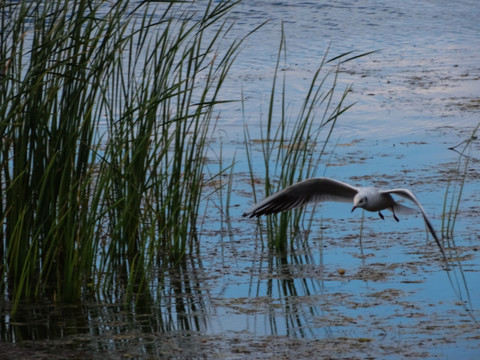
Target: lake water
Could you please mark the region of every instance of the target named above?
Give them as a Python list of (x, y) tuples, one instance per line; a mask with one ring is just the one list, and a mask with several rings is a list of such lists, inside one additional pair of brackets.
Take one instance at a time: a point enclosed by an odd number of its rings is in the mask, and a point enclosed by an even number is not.
[[(292, 1), (247, 0), (237, 5), (230, 14), (235, 23), (231, 38), (240, 37), (269, 20), (245, 42), (221, 94), (225, 100), (244, 100), (222, 106), (212, 144), (214, 154), (222, 145), (225, 164), (235, 159), (229, 227), (219, 221), (220, 216), (212, 200), (201, 236), (201, 254), (180, 272), (172, 272), (160, 305), (149, 301), (126, 308), (123, 304), (97, 304), (92, 306), (24, 308), (25, 320), (8, 324), (2, 331), (3, 344), (13, 357), (50, 358), (216, 358), (220, 359), (337, 358), (402, 358), (477, 359), (480, 355), (480, 283), (479, 242), (480, 224), (478, 220), (480, 147), (477, 140), (471, 143), (458, 219), (455, 226), (451, 268), (447, 271), (434, 243), (427, 239), (421, 217), (409, 216), (396, 223), (389, 214), (383, 222), (376, 214), (350, 213), (349, 205), (328, 203), (316, 208), (312, 235), (286, 254), (274, 254), (259, 240), (257, 222), (240, 216), (252, 203), (244, 141), (244, 128), (247, 124), (253, 140), (259, 140), (261, 124), (265, 121), (283, 23), (287, 58), (280, 63), (286, 81), (287, 113), (295, 117), (314, 73), (328, 49), (329, 58), (352, 51), (351, 56), (374, 51), (371, 55), (341, 65), (339, 82), (342, 88), (354, 84), (347, 103), (356, 103), (337, 122), (317, 175), (333, 177), (356, 185), (411, 188), (418, 195), (438, 232), (442, 226), (442, 213), (449, 179), (451, 196), (458, 196), (460, 187), (455, 171), (459, 158), (463, 167), (466, 158), (448, 149), (469, 138), (480, 120), (480, 7), (478, 1)], [(260, 180), (264, 169), (257, 142), (253, 161)]]

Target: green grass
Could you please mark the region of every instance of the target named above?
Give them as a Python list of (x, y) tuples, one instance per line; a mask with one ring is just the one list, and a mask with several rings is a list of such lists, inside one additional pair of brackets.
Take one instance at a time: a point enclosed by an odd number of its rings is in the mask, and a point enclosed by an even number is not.
[(197, 245), (198, 212), (205, 185), (204, 170), (207, 147), (215, 105), (224, 100), (219, 98), (219, 92), (236, 55), (241, 40), (225, 44), (224, 35), (230, 30), (226, 14), (237, 1), (207, 2), (200, 13), (182, 12), (173, 2), (157, 4), (156, 12), (147, 1), (137, 7), (128, 1), (106, 2), (48, 0), (43, 2), (1, 2), (0, 69), (0, 131), (1, 137), (0, 168), (1, 190), (0, 221), (1, 292), (17, 305), (21, 301), (44, 297), (58, 301), (78, 301), (87, 293), (111, 293), (121, 285), (127, 295), (146, 290), (149, 279), (149, 270), (177, 266)]

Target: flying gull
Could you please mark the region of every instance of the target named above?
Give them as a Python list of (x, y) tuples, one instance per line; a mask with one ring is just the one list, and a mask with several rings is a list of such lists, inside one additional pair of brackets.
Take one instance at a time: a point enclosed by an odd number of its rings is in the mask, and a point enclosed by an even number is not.
[(417, 206), (421, 213), (428, 229), (432, 235), (441, 251), (445, 260), (447, 260), (445, 253), (438, 237), (422, 206), (413, 192), (407, 189), (396, 189), (384, 190), (372, 187), (364, 187), (358, 188), (345, 183), (330, 178), (320, 177), (305, 180), (289, 186), (282, 190), (271, 195), (255, 205), (244, 213), (243, 216), (250, 217), (257, 217), (275, 213), (300, 207), (312, 202), (336, 201), (339, 202), (353, 202), (352, 212), (357, 208), (362, 208), (368, 211), (377, 212), (382, 219), (385, 219), (381, 211), (387, 209), (392, 211), (394, 219), (398, 222), (399, 220), (396, 214), (409, 214), (416, 213), (416, 210), (402, 205), (395, 201), (391, 195), (394, 194), (411, 201)]

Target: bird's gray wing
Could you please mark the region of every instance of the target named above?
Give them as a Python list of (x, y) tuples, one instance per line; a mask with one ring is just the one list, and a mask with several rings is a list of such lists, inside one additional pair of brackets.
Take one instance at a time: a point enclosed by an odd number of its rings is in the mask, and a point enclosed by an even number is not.
[(358, 189), (348, 184), (328, 178), (323, 177), (309, 179), (299, 182), (271, 195), (255, 205), (244, 213), (243, 216), (251, 217), (275, 213), (296, 208), (311, 202), (335, 201), (340, 202), (353, 202), (353, 197), (357, 194)]
[(438, 237), (423, 207), (413, 192), (407, 189), (393, 189), (389, 190), (384, 190), (380, 193), (394, 194), (409, 200), (413, 202), (419, 209), (422, 215), (426, 225), (436, 242), (441, 251), (444, 258), (447, 261), (446, 255)]

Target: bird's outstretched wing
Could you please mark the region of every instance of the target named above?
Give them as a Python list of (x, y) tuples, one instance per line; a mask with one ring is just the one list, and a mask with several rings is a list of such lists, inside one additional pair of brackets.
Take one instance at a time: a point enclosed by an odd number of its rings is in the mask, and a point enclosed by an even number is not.
[(422, 215), (426, 225), (428, 229), (432, 235), (441, 251), (443, 256), (446, 261), (447, 258), (443, 248), (437, 235), (423, 207), (413, 192), (407, 189), (392, 189), (390, 190), (384, 190), (380, 192), (383, 193), (394, 194), (409, 200), (413, 202), (419, 209)]
[(271, 195), (255, 205), (244, 213), (243, 216), (252, 217), (275, 213), (296, 208), (311, 202), (335, 201), (340, 202), (353, 202), (353, 197), (357, 194), (358, 189), (348, 184), (328, 178), (322, 177), (320, 178), (314, 178), (305, 180), (289, 186), (282, 190)]

